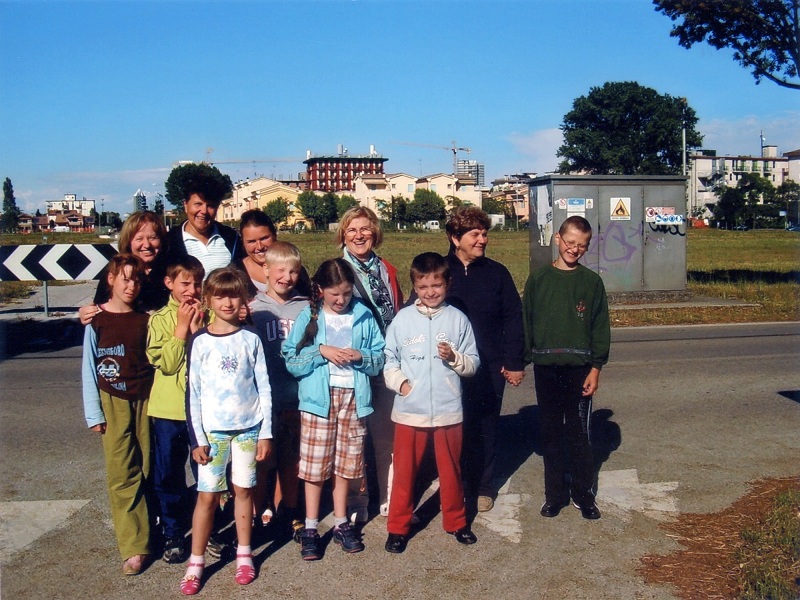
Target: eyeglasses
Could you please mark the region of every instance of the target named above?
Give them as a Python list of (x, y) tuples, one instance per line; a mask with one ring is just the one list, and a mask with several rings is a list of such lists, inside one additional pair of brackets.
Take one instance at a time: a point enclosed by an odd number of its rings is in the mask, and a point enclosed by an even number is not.
[(349, 228), (345, 230), (345, 235), (349, 237), (354, 237), (359, 234), (366, 237), (373, 235), (372, 229), (367, 227), (363, 227), (358, 229), (354, 228)]
[(587, 251), (589, 246), (588, 244), (579, 244), (575, 242), (570, 242), (564, 239), (565, 238), (560, 238), (562, 242), (566, 245), (569, 250), (573, 250), (576, 249), (583, 252)]

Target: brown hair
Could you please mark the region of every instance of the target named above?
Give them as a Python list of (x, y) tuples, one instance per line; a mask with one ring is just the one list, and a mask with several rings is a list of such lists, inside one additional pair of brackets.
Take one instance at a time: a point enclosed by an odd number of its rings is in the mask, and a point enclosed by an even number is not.
[(205, 282), (203, 290), (203, 295), (208, 305), (208, 299), (213, 296), (228, 297), (236, 297), (241, 298), (243, 305), (247, 305), (249, 298), (248, 289), (249, 279), (247, 275), (238, 269), (231, 267), (224, 267), (212, 271), (209, 275)]
[(167, 265), (165, 272), (165, 276), (174, 281), (181, 272), (185, 272), (190, 275), (193, 279), (202, 281), (205, 274), (204, 268), (201, 262), (197, 258), (190, 255), (186, 255), (177, 257)]
[(451, 252), (455, 251), (455, 245), (451, 238), (459, 240), (467, 232), (475, 229), (488, 231), (491, 227), (491, 220), (487, 214), (481, 209), (476, 206), (461, 206), (454, 210), (446, 223), (445, 229), (449, 239)]
[(569, 228), (573, 228), (581, 233), (592, 235), (592, 228), (590, 222), (582, 216), (574, 215), (562, 222), (562, 223), (558, 231), (559, 236), (563, 236)]
[(267, 227), (270, 231), (273, 237), (277, 239), (277, 230), (274, 223), (270, 217), (260, 209), (251, 209), (241, 214), (239, 230), (241, 235), (244, 228), (249, 227)]
[(137, 280), (140, 286), (146, 275), (145, 266), (141, 259), (130, 253), (123, 252), (115, 255), (110, 259), (107, 269), (107, 277), (109, 285), (109, 295), (108, 300), (110, 300), (112, 292), (112, 281), (124, 272), (124, 268), (131, 266), (131, 277)]
[(426, 252), (416, 256), (412, 261), (410, 271), (410, 278), (413, 287), (416, 280), (426, 275), (433, 274), (440, 275), (448, 285), (450, 281), (450, 271), (449, 264), (446, 258), (439, 254), (434, 252)]
[(121, 228), (118, 239), (118, 247), (120, 252), (130, 253), (132, 240), (141, 227), (146, 224), (152, 224), (156, 234), (159, 238), (161, 242), (161, 246), (159, 250), (159, 254), (166, 254), (167, 236), (167, 232), (163, 222), (157, 214), (151, 211), (144, 210), (132, 213), (125, 221)]
[(352, 221), (357, 218), (365, 218), (369, 220), (371, 229), (373, 234), (373, 248), (376, 249), (381, 246), (383, 236), (379, 221), (376, 215), (370, 208), (362, 206), (356, 206), (345, 211), (340, 220), (336, 235), (336, 242), (341, 247), (345, 247), (345, 231)]
[(318, 316), (322, 306), (322, 290), (348, 282), (351, 286), (355, 285), (355, 275), (351, 266), (341, 257), (324, 261), (319, 267), (312, 279), (312, 292), (310, 300), (311, 317), (301, 338), (296, 347), (298, 354), (301, 349), (312, 344), (318, 332)]

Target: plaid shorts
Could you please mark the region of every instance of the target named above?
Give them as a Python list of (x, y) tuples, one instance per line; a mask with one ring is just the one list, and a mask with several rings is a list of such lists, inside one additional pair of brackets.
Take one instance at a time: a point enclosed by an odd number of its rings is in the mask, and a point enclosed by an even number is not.
[(329, 479), (332, 474), (348, 479), (363, 478), (364, 472), (363, 451), (366, 428), (364, 420), (357, 417), (355, 406), (354, 390), (349, 388), (330, 387), (331, 402), (329, 414), (327, 419), (305, 412), (301, 412), (301, 429), (299, 475), (301, 479), (312, 482), (320, 482)]

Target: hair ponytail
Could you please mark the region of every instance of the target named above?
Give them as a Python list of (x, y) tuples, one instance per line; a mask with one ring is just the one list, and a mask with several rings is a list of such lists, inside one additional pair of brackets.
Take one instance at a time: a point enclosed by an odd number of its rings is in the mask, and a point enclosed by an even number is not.
[(311, 315), (302, 337), (295, 348), (298, 354), (303, 348), (311, 345), (318, 332), (318, 316), (321, 309), (322, 299), (321, 289), (318, 283), (312, 279), (312, 289), (309, 302)]

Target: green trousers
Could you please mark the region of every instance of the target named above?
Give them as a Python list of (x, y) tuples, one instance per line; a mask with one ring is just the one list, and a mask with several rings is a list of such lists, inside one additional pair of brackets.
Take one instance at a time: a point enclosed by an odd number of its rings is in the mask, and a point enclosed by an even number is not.
[(118, 547), (123, 560), (136, 554), (150, 554), (150, 526), (147, 503), (145, 495), (151, 470), (150, 424), (147, 414), (147, 398), (133, 401), (119, 398), (100, 391), (102, 409), (106, 419), (106, 431), (102, 438), (105, 458), (110, 505)]

